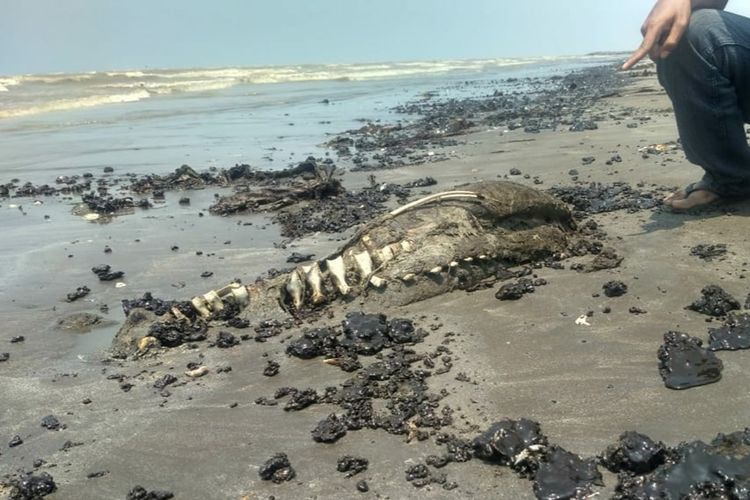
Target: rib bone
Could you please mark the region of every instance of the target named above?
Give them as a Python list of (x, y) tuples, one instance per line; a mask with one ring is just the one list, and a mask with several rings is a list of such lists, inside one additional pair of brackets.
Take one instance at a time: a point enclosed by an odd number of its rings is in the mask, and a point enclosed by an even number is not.
[(306, 280), (311, 290), (311, 301), (316, 305), (325, 301), (325, 297), (322, 291), (322, 280), (321, 271), (317, 262), (309, 266), (303, 266), (302, 268), (305, 273)]
[(336, 286), (342, 295), (348, 295), (350, 288), (346, 281), (345, 276), (346, 272), (343, 259), (340, 255), (334, 258), (326, 260), (327, 267)]
[(363, 251), (363, 252), (352, 255), (355, 261), (355, 263), (359, 271), (361, 280), (363, 284), (366, 283), (372, 273), (372, 261), (370, 256), (367, 251)]
[(286, 291), (288, 292), (292, 299), (293, 306), (298, 309), (302, 306), (305, 289), (304, 281), (300, 278), (299, 269), (297, 269), (292, 272), (290, 278), (286, 285)]
[(480, 197), (477, 193), (470, 191), (451, 191), (449, 192), (444, 192), (432, 194), (404, 205), (390, 212), (390, 216), (396, 216), (406, 211), (434, 201), (449, 199), (473, 198), (476, 199)]

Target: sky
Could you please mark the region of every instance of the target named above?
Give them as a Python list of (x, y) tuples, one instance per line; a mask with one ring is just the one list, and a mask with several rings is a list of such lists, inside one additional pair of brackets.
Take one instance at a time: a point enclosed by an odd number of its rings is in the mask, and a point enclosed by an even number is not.
[[(618, 51), (634, 49), (640, 41), (639, 27), (655, 0), (150, 0), (0, 0), (0, 75), (126, 69), (213, 67), (488, 58), (583, 54), (595, 51)], [(730, 0), (729, 10), (750, 16), (750, 1)]]

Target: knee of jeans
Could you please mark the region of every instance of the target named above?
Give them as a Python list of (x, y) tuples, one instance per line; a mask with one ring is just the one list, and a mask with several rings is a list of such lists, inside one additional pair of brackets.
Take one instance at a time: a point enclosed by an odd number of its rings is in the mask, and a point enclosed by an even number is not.
[(681, 43), (681, 46), (687, 44), (702, 57), (707, 58), (726, 42), (730, 36), (722, 16), (724, 12), (713, 9), (702, 9), (694, 12), (691, 17), (689, 25)]
[(714, 54), (726, 41), (729, 35), (723, 20), (721, 11), (710, 9), (702, 9), (694, 12), (691, 17), (690, 23), (684, 35), (669, 57), (659, 61), (657, 66), (659, 79), (666, 88), (671, 81), (683, 78), (685, 72), (688, 72), (703, 60), (713, 60)]

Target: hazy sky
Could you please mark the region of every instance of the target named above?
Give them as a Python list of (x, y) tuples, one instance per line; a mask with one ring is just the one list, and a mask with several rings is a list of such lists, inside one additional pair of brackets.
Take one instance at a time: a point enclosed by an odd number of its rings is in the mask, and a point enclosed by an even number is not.
[[(479, 58), (572, 54), (634, 48), (640, 42), (639, 27), (654, 0), (149, 0), (0, 0), (0, 74), (117, 69), (206, 67), (221, 66)], [(729, 10), (750, 15), (750, 1), (732, 0)]]

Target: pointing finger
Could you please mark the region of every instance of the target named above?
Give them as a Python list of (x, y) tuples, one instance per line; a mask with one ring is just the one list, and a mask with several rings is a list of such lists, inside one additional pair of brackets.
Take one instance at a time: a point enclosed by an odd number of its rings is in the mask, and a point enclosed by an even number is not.
[(651, 26), (647, 31), (640, 46), (622, 66), (623, 71), (631, 68), (639, 61), (649, 53), (656, 43), (661, 29)]

